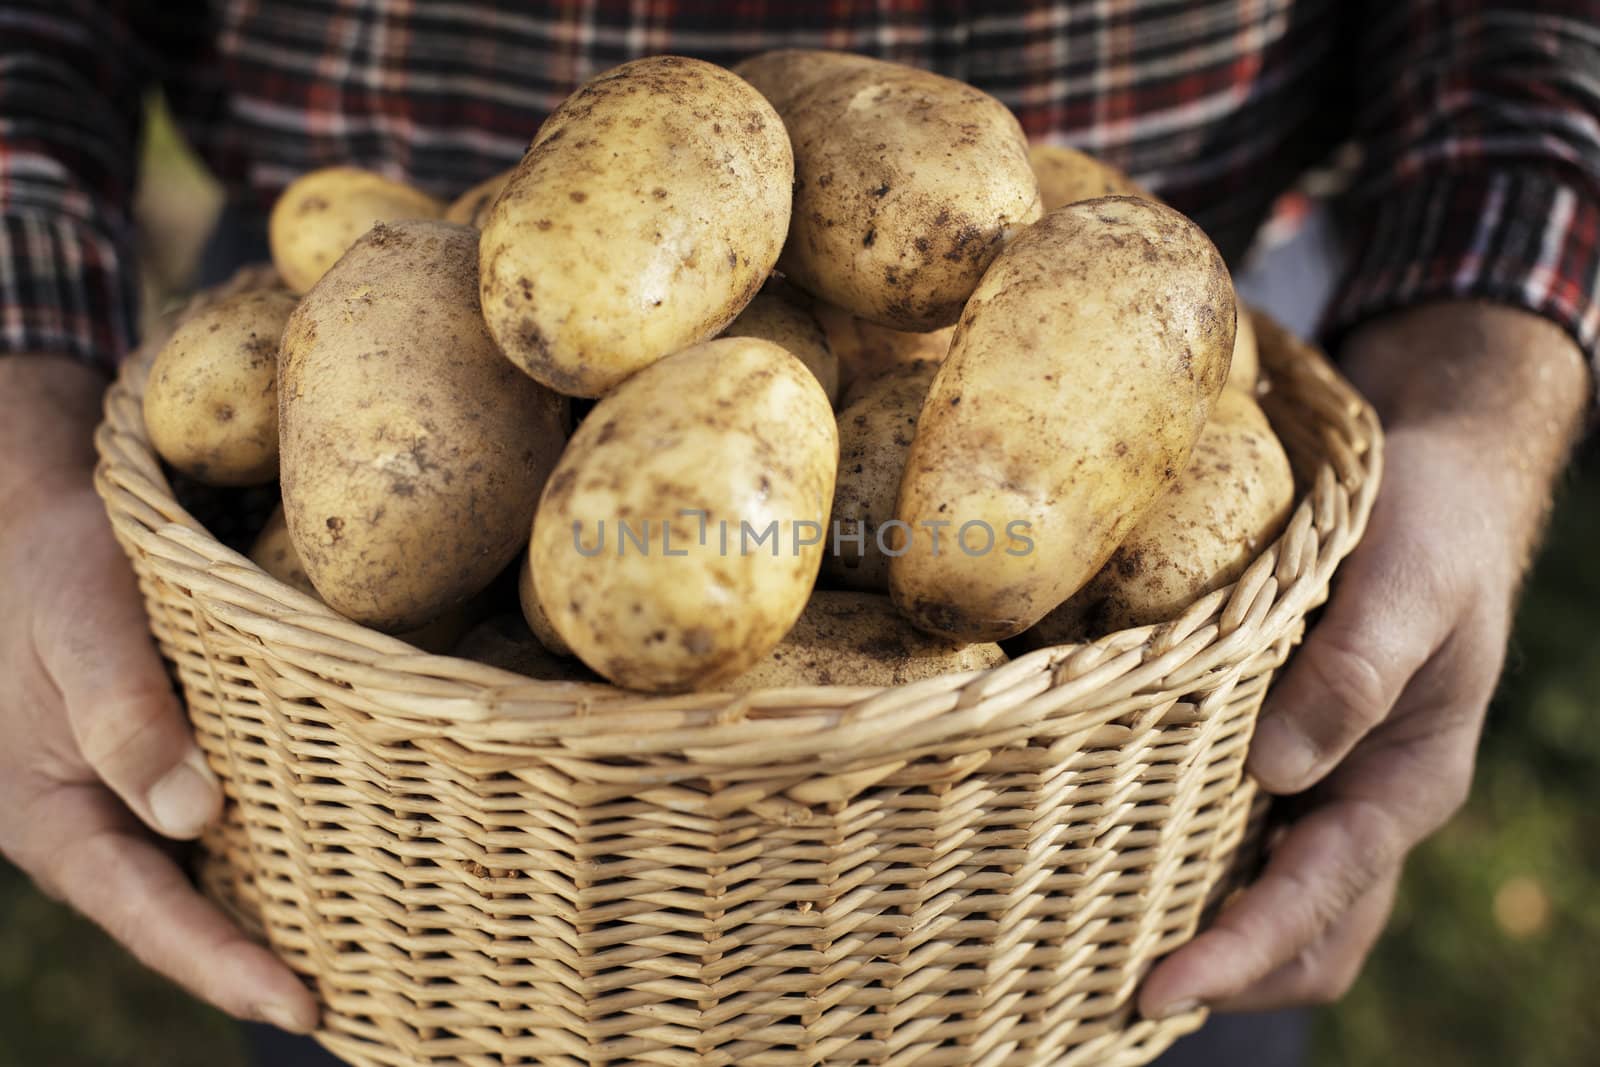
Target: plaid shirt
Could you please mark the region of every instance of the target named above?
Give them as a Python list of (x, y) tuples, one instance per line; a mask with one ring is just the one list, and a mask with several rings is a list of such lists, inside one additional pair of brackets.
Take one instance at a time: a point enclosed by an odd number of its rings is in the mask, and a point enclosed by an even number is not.
[(373, 168), (446, 198), (516, 161), (543, 116), (585, 78), (632, 57), (667, 51), (728, 63), (771, 46), (844, 48), (933, 69), (989, 90), (1015, 110), (1030, 137), (1078, 145), (1127, 170), (1201, 223), (1235, 263), (1275, 198), (1308, 166), (1353, 137), (1365, 160), (1345, 206), (1348, 275), (1329, 317), (1334, 332), (1386, 310), (1438, 298), (1480, 297), (1530, 309), (1561, 323), (1593, 357), (1600, 329), (1600, 3), (1595, 0), (991, 0), (981, 5), (953, 0), (727, 0), (563, 0), (542, 4), (460, 0), (0, 0), (0, 350), (59, 351), (110, 363), (135, 337), (131, 205), (144, 89), (163, 83), (183, 127), (236, 199), (261, 209), (299, 172), (338, 162)]

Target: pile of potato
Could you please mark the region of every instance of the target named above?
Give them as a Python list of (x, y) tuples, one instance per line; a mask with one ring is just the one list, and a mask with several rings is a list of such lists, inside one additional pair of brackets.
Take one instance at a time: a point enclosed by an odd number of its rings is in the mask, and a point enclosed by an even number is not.
[(1029, 147), (1017, 121), (996, 99), (957, 81), (856, 55), (791, 50), (760, 55), (731, 70), (676, 56), (636, 60), (594, 78), (547, 118), (520, 164), (446, 204), (379, 175), (342, 167), (307, 174), (284, 191), (269, 228), (281, 288), (226, 297), (189, 318), (157, 355), (144, 401), (151, 442), (172, 467), (213, 486), (281, 485), (282, 505), (251, 554), (265, 569), (359, 623), (545, 679), (593, 679), (653, 692), (807, 685), (887, 685), (1004, 663), (1003, 639), (1031, 648), (1164, 620), (1235, 577), (1284, 523), (1294, 492), (1288, 461), (1257, 404), (1254, 336), (1220, 256), (1201, 230), (1112, 169), (1065, 147)]

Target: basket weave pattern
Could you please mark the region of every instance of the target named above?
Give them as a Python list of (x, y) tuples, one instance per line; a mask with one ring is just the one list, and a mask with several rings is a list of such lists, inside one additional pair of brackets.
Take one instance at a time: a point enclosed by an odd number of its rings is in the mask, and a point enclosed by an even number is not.
[[(1268, 326), (1261, 358), (1274, 386), (1264, 403), (1294, 462), (1303, 495), (1286, 530), (1235, 584), (1201, 599), (1174, 622), (1029, 654), (1001, 667), (886, 690), (838, 688), (648, 698), (598, 685), (536, 682), (483, 665), (432, 655), (338, 617), (223, 546), (178, 505), (143, 429), (140, 397), (159, 333), (128, 363), (106, 401), (97, 484), (141, 582), (155, 636), (180, 678), (196, 733), (228, 796), (224, 817), (203, 839), (202, 886), (313, 983), (325, 1007), (319, 1041), (355, 1065), (657, 1064), (1138, 1065), (1202, 1022), (1201, 1011), (1157, 1023), (1137, 1018), (1132, 997), (1152, 962), (1185, 941), (1246, 870), (1263, 807), (1241, 769), (1262, 695), (1365, 524), (1377, 487), (1382, 441), (1374, 414), (1317, 353)], [(270, 276), (252, 271), (228, 288), (259, 285)]]

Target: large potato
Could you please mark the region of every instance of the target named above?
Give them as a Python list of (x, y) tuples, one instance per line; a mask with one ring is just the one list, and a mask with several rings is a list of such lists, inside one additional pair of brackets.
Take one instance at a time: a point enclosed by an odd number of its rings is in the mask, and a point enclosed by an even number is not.
[(347, 253), (300, 303), (284, 334), (279, 377), (283, 499), (290, 534), (313, 584), (331, 608), (357, 621), (391, 631), (416, 627), (480, 591), (512, 560), (525, 540), (541, 487), (562, 448), (566, 401), (520, 374), (500, 355), (484, 328), (477, 300), (476, 231), (436, 220), (376, 226)]
[(950, 325), (1007, 238), (1040, 215), (1037, 185), (1028, 161), (1026, 140), (1015, 117), (997, 99), (961, 82), (900, 65), (822, 52), (810, 57), (818, 72), (803, 92), (775, 91), (774, 96), (795, 148), (794, 216), (779, 267), (801, 288), (848, 311), (899, 331), (929, 331)]
[(902, 537), (892, 525), (902, 478), (924, 400), (938, 368), (936, 363), (924, 363), (907, 366), (864, 384), (839, 415), (840, 466), (832, 505), (828, 551), (821, 569), (828, 578), (850, 588), (883, 593), (889, 590), (889, 554), (905, 547)]
[(1201, 230), (1172, 209), (1134, 197), (1087, 200), (1054, 211), (1019, 237), (998, 257), (964, 311), (949, 353), (924, 402), (901, 489), (896, 517), (911, 528), (910, 549), (890, 562), (891, 591), (898, 606), (921, 628), (965, 640), (993, 640), (1021, 633), (1082, 586), (1101, 566), (1160, 492), (1181, 473), (1227, 376), (1235, 305), (1228, 269)]
[(447, 221), (470, 226), (481, 229), (494, 203), (514, 173), (514, 169), (502, 172), (482, 181), (457, 197), (445, 210), (443, 218)]
[(377, 223), (441, 217), (446, 206), (426, 194), (382, 175), (354, 167), (340, 166), (311, 171), (292, 182), (277, 199), (269, 219), (269, 241), (273, 263), (287, 286), (297, 293), (307, 292), (353, 243)]
[(857, 391), (877, 379), (920, 364), (941, 362), (946, 354), (955, 328), (949, 327), (926, 333), (911, 333), (889, 329), (822, 301), (815, 301), (811, 311), (821, 327), (838, 362), (840, 383), (840, 403), (849, 405)]
[(641, 690), (678, 691), (709, 686), (740, 673), (771, 650), (799, 616), (818, 572), (838, 458), (835, 419), (822, 388), (800, 361), (775, 344), (754, 338), (723, 338), (689, 348), (643, 370), (601, 400), (582, 422), (545, 489), (533, 530), (531, 557), (540, 601), (561, 638), (591, 667), (618, 685)]
[(1041, 144), (1030, 147), (1029, 159), (1037, 181), (1043, 211), (1048, 212), (1071, 203), (1108, 196), (1125, 195), (1155, 199), (1148, 191), (1122, 171), (1083, 152), (1065, 146)]
[(1044, 618), (1030, 633), (1039, 645), (1078, 641), (1116, 630), (1171, 620), (1202, 595), (1235, 581), (1266, 544), (1283, 528), (1293, 503), (1294, 483), (1288, 459), (1261, 409), (1243, 391), (1225, 389), (1181, 476), (1157, 499), (1102, 568), (1083, 588)]
[(206, 484), (222, 486), (264, 485), (278, 476), (279, 442), (276, 373), (279, 340), (297, 300), (283, 290), (260, 290), (230, 296), (193, 315), (174, 332), (156, 355), (143, 398), (144, 419), (153, 447), (173, 467)]
[(720, 333), (756, 293), (775, 264), (788, 227), (794, 166), (789, 141), (779, 117), (751, 85), (722, 68), (692, 59), (664, 56), (629, 62), (588, 82), (551, 116), (489, 213), (482, 239), (482, 302), (489, 329), (508, 358), (533, 377), (568, 395), (598, 397), (654, 360)]
[(869, 593), (816, 590), (792, 629), (765, 658), (723, 686), (732, 691), (803, 686), (896, 686), (943, 675), (992, 668), (1007, 662), (1007, 655), (994, 643), (959, 644), (921, 633), (904, 620), (887, 597)]
[[(306, 573), (289, 533), (281, 504), (274, 509), (250, 549), (249, 556), (266, 573), (314, 599), (322, 599)], [(481, 615), (483, 607), (481, 597), (448, 609), (440, 616), (413, 629), (400, 632), (394, 635), (425, 651), (440, 653), (448, 652)]]
[(762, 292), (754, 298), (721, 335), (727, 337), (754, 337), (774, 342), (800, 359), (817, 378), (832, 404), (837, 402), (839, 391), (839, 365), (828, 344), (826, 335), (810, 312), (779, 296)]

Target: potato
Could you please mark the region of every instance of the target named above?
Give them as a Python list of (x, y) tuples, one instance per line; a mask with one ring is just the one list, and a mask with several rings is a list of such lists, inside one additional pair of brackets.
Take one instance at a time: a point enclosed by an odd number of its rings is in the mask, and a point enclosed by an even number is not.
[(1236, 580), (1286, 523), (1294, 498), (1294, 481), (1286, 454), (1257, 403), (1238, 389), (1225, 389), (1181, 476), (1158, 498), (1103, 567), (1083, 588), (1044, 618), (1029, 634), (1038, 645), (1080, 641), (1113, 631), (1171, 620), (1200, 597)]
[(1114, 197), (1080, 202), (1054, 211), (1019, 237), (997, 259), (962, 314), (954, 340), (924, 403), (902, 483), (896, 515), (912, 529), (909, 549), (890, 563), (891, 594), (908, 618), (927, 631), (967, 640), (997, 640), (1027, 630), (1095, 574), (1153, 501), (1182, 471), (1227, 375), (1235, 304), (1230, 278), (1219, 253), (1199, 229), (1172, 209), (1138, 198)]
[(574, 654), (571, 649), (555, 630), (539, 599), (538, 591), (528, 553), (524, 553), (518, 576), (518, 598), (523, 617), (532, 634), (547, 650), (558, 656), (570, 657)]
[(515, 615), (503, 614), (484, 621), (465, 634), (453, 650), (453, 655), (541, 680), (554, 681), (599, 682), (599, 678), (579, 661), (556, 656), (538, 640), (523, 620)]
[(846, 405), (854, 401), (854, 391), (877, 379), (909, 366), (943, 361), (955, 328), (950, 327), (927, 333), (908, 333), (883, 327), (822, 301), (814, 301), (811, 312), (821, 326), (839, 365), (840, 387), (839, 403)]
[(900, 485), (924, 399), (939, 366), (925, 362), (904, 367), (862, 385), (855, 398), (839, 415), (840, 463), (831, 512), (828, 551), (823, 560), (822, 573), (834, 582), (850, 588), (882, 593), (889, 589), (889, 553), (904, 548), (903, 536), (888, 524), (894, 519)]
[(1130, 177), (1118, 169), (1083, 152), (1065, 146), (1041, 144), (1030, 147), (1029, 160), (1037, 181), (1043, 211), (1048, 212), (1071, 203), (1113, 195), (1139, 196), (1148, 199), (1157, 199)]
[[(317, 600), (321, 599), (305, 570), (290, 538), (282, 505), (274, 509), (250, 550), (249, 556), (267, 574)], [(412, 630), (400, 632), (396, 636), (425, 651), (443, 653), (449, 650), (482, 614), (482, 607), (476, 599), (450, 609), (439, 617)]]
[(490, 209), (515, 170), (507, 170), (482, 181), (463, 193), (448, 205), (443, 215), (444, 220), (481, 229)]
[(320, 169), (303, 175), (286, 187), (276, 202), (269, 218), (269, 241), (273, 263), (286, 285), (296, 293), (306, 293), (353, 243), (377, 223), (441, 217), (445, 206), (427, 194), (381, 175), (355, 167), (339, 166)]
[(757, 54), (742, 61), (732, 68), (733, 72), (748, 81), (782, 114), (796, 99), (821, 83), (849, 71), (868, 69), (883, 62), (868, 56), (845, 52), (801, 49), (780, 49)]
[(926, 332), (950, 325), (1007, 238), (1040, 215), (1037, 185), (1028, 163), (1026, 140), (1016, 119), (997, 99), (961, 82), (896, 64), (814, 52), (816, 75), (803, 93), (774, 92), (794, 147), (795, 189), (791, 228), (779, 267), (799, 288), (864, 318), (897, 330)]
[(515, 556), (524, 543), (542, 485), (563, 446), (566, 401), (520, 374), (499, 354), (483, 325), (477, 300), (476, 231), (436, 220), (377, 225), (356, 243), (300, 303), (283, 334), (279, 377), (283, 500), (291, 538), (315, 587), (333, 610), (372, 627), (399, 632), (422, 624), (483, 589)]
[(204, 483), (219, 486), (247, 486), (267, 483), (277, 477), (279, 452), (276, 370), (279, 339), (296, 302), (292, 295), (279, 289), (239, 293), (214, 303), (182, 323), (157, 353), (143, 398), (144, 418), (153, 448), (173, 467)]
[(1228, 388), (1237, 389), (1250, 396), (1254, 396), (1258, 389), (1260, 374), (1259, 348), (1251, 309), (1240, 300), (1238, 307), (1236, 331), (1229, 375), (1226, 384)]
[(834, 414), (819, 383), (798, 359), (771, 342), (753, 338), (723, 338), (691, 347), (645, 368), (599, 402), (579, 426), (546, 488), (535, 520), (530, 552), (540, 600), (560, 636), (585, 663), (616, 684), (639, 690), (677, 691), (710, 686), (744, 671), (777, 644), (801, 612), (819, 569), (838, 459)]
[(794, 165), (789, 140), (776, 113), (748, 83), (722, 68), (690, 58), (661, 56), (629, 62), (588, 82), (551, 116), (489, 213), (482, 239), (482, 302), (489, 329), (508, 358), (532, 377), (569, 396), (597, 397), (661, 357), (719, 334), (752, 299), (774, 266), (788, 228)]
[(904, 620), (887, 597), (869, 593), (817, 590), (792, 629), (765, 658), (723, 686), (730, 691), (806, 686), (896, 686), (947, 674), (994, 668), (1008, 661), (1005, 653), (994, 643), (957, 644), (921, 633)]
[(756, 296), (721, 335), (725, 337), (753, 337), (772, 341), (796, 356), (817, 378), (832, 405), (837, 402), (839, 390), (839, 367), (821, 328), (810, 312), (774, 294), (762, 293)]

